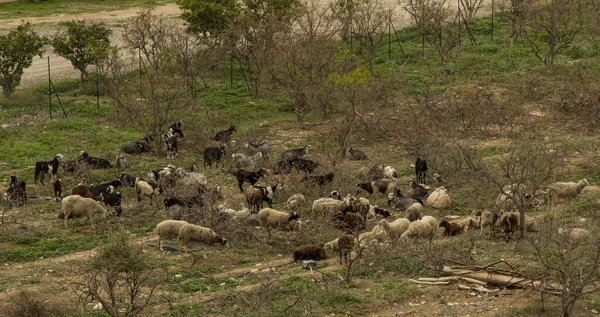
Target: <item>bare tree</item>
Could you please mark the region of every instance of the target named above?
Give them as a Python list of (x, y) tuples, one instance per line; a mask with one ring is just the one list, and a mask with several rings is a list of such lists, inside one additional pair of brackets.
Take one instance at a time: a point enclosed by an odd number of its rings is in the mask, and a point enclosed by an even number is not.
[(133, 50), (139, 50), (140, 60), (144, 67), (149, 67), (155, 70), (159, 69), (164, 62), (166, 53), (164, 39), (176, 25), (167, 21), (166, 18), (160, 15), (154, 15), (151, 10), (140, 10), (136, 15), (128, 19), (123, 25), (123, 31), (122, 35), (125, 48)]
[(552, 71), (556, 55), (570, 46), (581, 29), (581, 25), (578, 20), (578, 0), (554, 0), (546, 1), (538, 0), (529, 8), (525, 22), (525, 27), (522, 29), (523, 35), (537, 59), (544, 63), (549, 71)]
[(467, 22), (472, 22), (482, 5), (484, 0), (459, 0), (459, 6), (461, 10), (461, 12), (464, 12), (464, 17)]
[(376, 51), (381, 44), (384, 38), (383, 34), (387, 32), (388, 24), (393, 14), (393, 8), (385, 8), (381, 0), (359, 0), (354, 2), (354, 9), (351, 17), (355, 30), (354, 34), (360, 39), (359, 54), (367, 63), (370, 73), (375, 74), (374, 66)]
[(503, 0), (498, 2), (498, 6), (501, 13), (501, 18), (507, 20), (509, 23), (511, 28), (510, 37), (510, 47), (513, 47), (516, 41), (521, 35), (524, 24), (526, 19), (527, 13), (531, 4), (533, 0)]

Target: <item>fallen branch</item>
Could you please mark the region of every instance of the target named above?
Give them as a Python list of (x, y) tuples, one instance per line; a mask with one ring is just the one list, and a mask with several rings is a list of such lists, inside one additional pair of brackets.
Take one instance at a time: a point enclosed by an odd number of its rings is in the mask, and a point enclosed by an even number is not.
[(446, 275), (459, 276), (463, 278), (467, 278), (499, 285), (503, 285), (508, 287), (512, 286), (522, 288), (532, 287), (536, 288), (541, 286), (541, 282), (527, 279), (526, 278), (509, 275), (495, 273), (491, 273), (486, 271), (480, 272), (469, 269), (463, 269), (455, 268), (444, 266), (442, 273)]
[(449, 281), (441, 281), (437, 282), (421, 281), (416, 280), (412, 279), (410, 279), (407, 281), (418, 284), (436, 285), (447, 285), (451, 282)]

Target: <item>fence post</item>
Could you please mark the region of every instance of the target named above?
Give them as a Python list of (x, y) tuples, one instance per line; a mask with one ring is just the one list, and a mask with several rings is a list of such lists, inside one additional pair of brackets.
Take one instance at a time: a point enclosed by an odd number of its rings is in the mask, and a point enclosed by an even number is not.
[(52, 110), (52, 87), (50, 69), (50, 57), (48, 54), (47, 58), (48, 62), (48, 85), (49, 103), (49, 107), (50, 119), (53, 119)]

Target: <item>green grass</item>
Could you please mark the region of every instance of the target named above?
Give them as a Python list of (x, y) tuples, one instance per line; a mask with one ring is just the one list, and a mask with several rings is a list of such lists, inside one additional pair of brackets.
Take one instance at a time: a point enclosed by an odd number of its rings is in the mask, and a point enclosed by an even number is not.
[(0, 242), (7, 242), (12, 243), (18, 245), (30, 245), (42, 240), (53, 237), (58, 236), (60, 231), (55, 229), (44, 229), (40, 230), (31, 232), (15, 234), (5, 235), (0, 235)]
[(101, 243), (108, 241), (108, 235), (104, 234), (98, 235), (90, 235), (71, 238), (57, 238), (50, 240), (44, 240), (34, 243), (26, 247), (0, 251), (0, 262), (26, 262), (36, 260), (42, 258), (49, 258), (56, 257), (75, 252), (93, 249)]
[(152, 7), (161, 4), (169, 3), (175, 1), (161, 0), (70, 0), (56, 0), (40, 1), (40, 3), (28, 3), (25, 1), (21, 0), (19, 1), (0, 4), (0, 20), (5, 19), (9, 19), (31, 17), (37, 17), (53, 15), (57, 13), (68, 15), (104, 11), (109, 11), (125, 9), (133, 7)]

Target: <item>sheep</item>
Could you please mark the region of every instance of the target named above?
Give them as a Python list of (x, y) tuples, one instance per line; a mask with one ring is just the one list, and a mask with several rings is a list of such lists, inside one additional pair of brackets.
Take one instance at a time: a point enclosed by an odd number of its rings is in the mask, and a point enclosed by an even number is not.
[(53, 186), (54, 196), (56, 201), (60, 201), (60, 200), (62, 196), (63, 189), (63, 185), (61, 179), (59, 178), (57, 178), (52, 181)]
[(288, 213), (269, 208), (264, 208), (258, 212), (259, 223), (261, 227), (267, 227), (269, 237), (271, 237), (271, 228), (279, 228), (286, 225), (291, 221), (299, 218), (299, 214), (295, 212)]
[(187, 249), (187, 245), (191, 242), (199, 242), (204, 244), (203, 256), (206, 260), (206, 250), (208, 246), (218, 243), (224, 246), (228, 246), (227, 239), (221, 237), (215, 233), (212, 229), (188, 223), (183, 225), (180, 229), (178, 235), (178, 241), (180, 249), (179, 253), (188, 253)]
[(419, 220), (422, 218), (422, 214), (423, 206), (419, 203), (415, 203), (410, 206), (410, 207), (406, 209), (405, 214), (405, 218), (412, 222)]
[(423, 205), (423, 203), (421, 199), (416, 199), (404, 196), (399, 188), (397, 188), (393, 193), (389, 193), (388, 196), (388, 205), (392, 205), (394, 209), (399, 210), (405, 210), (407, 209), (415, 203), (419, 203), (419, 204)]
[(408, 196), (412, 198), (417, 198), (421, 199), (428, 195), (429, 191), (424, 187), (418, 184), (412, 179), (410, 179), (408, 185), (409, 187)]
[(396, 181), (388, 179), (382, 179), (378, 180), (365, 183), (360, 183), (356, 185), (356, 193), (359, 194), (361, 190), (364, 190), (370, 194), (371, 196), (377, 193), (380, 193), (384, 195), (389, 193), (393, 193), (395, 189), (396, 185)]
[(324, 185), (332, 182), (334, 177), (334, 173), (326, 173), (328, 174), (315, 176), (307, 175), (301, 179), (303, 180), (301, 181), (308, 182), (320, 185)]
[(89, 219), (92, 229), (95, 229), (94, 220), (95, 217), (105, 217), (106, 211), (99, 203), (92, 199), (79, 196), (80, 195), (72, 195), (67, 197), (62, 200), (62, 207), (58, 213), (58, 218), (64, 218), (64, 222), (65, 226), (68, 226), (67, 219), (70, 218), (77, 218), (85, 216)]
[(506, 212), (501, 215), (499, 219), (499, 223), (503, 230), (506, 236), (506, 242), (508, 243), (514, 232), (515, 231), (516, 231), (519, 224), (519, 213), (515, 212)]
[(351, 147), (350, 147), (347, 149), (350, 155), (350, 160), (366, 160), (368, 159), (365, 153), (359, 150), (356, 150)]
[(127, 168), (128, 166), (128, 162), (126, 158), (121, 154), (120, 154), (116, 156), (115, 163), (115, 167), (120, 168)]
[(355, 240), (354, 236), (347, 234), (342, 234), (338, 239), (337, 246), (338, 244), (339, 252), (339, 262), (341, 266), (343, 262), (343, 260), (347, 263), (349, 263), (350, 259), (350, 254), (351, 252), (354, 248), (355, 244)]
[(183, 189), (192, 188), (196, 188), (199, 186), (205, 186), (208, 182), (206, 176), (200, 173), (192, 172), (186, 172), (181, 168), (177, 168), (174, 177), (173, 177), (176, 182), (175, 185), (176, 189), (178, 188)]
[(458, 224), (461, 228), (462, 231), (468, 231), (472, 229), (479, 229), (479, 219), (477, 219), (473, 217), (469, 217), (459, 220)]
[[(204, 158), (204, 164), (203, 166), (205, 169), (207, 164), (211, 169), (212, 167), (212, 163), (215, 162), (216, 164), (217, 169), (222, 158), (225, 154), (225, 149), (224, 145), (219, 147), (206, 147), (203, 152)], [(223, 161), (223, 165), (225, 164)]]
[(306, 204), (306, 197), (302, 194), (295, 194), (291, 196), (287, 199), (284, 209), (293, 209), (297, 208)]
[(330, 249), (333, 251), (338, 250), (339, 248), (339, 243), (338, 245), (339, 239), (340, 238), (337, 238), (324, 244), (324, 249)]
[(558, 228), (558, 234), (561, 236), (566, 237), (566, 241), (571, 244), (581, 245), (584, 244), (588, 244), (593, 242), (593, 237), (591, 233), (586, 229), (576, 228), (568, 229)]
[(439, 226), (438, 220), (435, 217), (431, 216), (423, 216), (419, 221), (430, 224), (433, 230), (433, 232), (434, 236), (437, 231)]
[(437, 230), (437, 228), (434, 229), (430, 224), (425, 222), (419, 221), (415, 221), (410, 223), (407, 229), (400, 237), (401, 240), (405, 241), (409, 238), (417, 239), (418, 238), (427, 238), (431, 239), (434, 235)]
[(244, 148), (248, 150), (251, 154), (256, 154), (254, 153), (260, 152), (265, 156), (266, 156), (269, 148), (269, 145), (267, 140), (263, 140), (258, 144), (254, 144), (250, 142), (247, 141), (243, 143)]
[(451, 207), (451, 199), (446, 190), (443, 186), (437, 188), (429, 195), (425, 201), (425, 205), (437, 209), (447, 209)]
[(515, 206), (515, 200), (520, 206), (525, 207), (527, 206), (527, 201), (531, 199), (531, 195), (526, 193), (526, 186), (523, 184), (516, 184), (504, 185), (502, 193), (498, 194), (495, 205), (498, 211), (509, 211), (518, 209), (516, 204)]
[(282, 161), (289, 163), (299, 158), (304, 156), (313, 147), (310, 145), (306, 145), (302, 147), (285, 151), (281, 154), (281, 157)]
[(581, 192), (589, 183), (586, 179), (581, 179), (578, 183), (570, 182), (557, 182), (552, 184), (547, 188), (548, 196), (548, 210), (551, 211), (551, 205), (556, 204), (556, 199), (567, 199), (569, 208), (571, 208), (571, 199), (577, 197)]
[(348, 210), (351, 207), (345, 202), (337, 199), (331, 198), (321, 198), (313, 201), (312, 209), (313, 215), (318, 216), (333, 216), (337, 214)]
[(136, 178), (135, 186), (136, 192), (136, 197), (138, 202), (142, 202), (141, 201), (143, 197), (149, 197), (152, 205), (153, 202), (153, 197), (159, 195), (162, 191), (155, 182), (139, 180), (141, 179)]
[(113, 186), (109, 186), (109, 188), (105, 191), (107, 192), (100, 193), (99, 198), (98, 200), (104, 202), (105, 206), (109, 206), (114, 207), (117, 214), (117, 216), (121, 215), (122, 211), (121, 205), (122, 197), (120, 193), (118, 192), (114, 192), (114, 188)]
[(303, 245), (299, 247), (294, 252), (292, 257), (294, 262), (296, 262), (299, 260), (312, 260), (316, 261), (323, 260), (327, 259), (327, 255), (324, 249), (317, 245)]
[(239, 169), (235, 172), (233, 174), (236, 178), (240, 192), (243, 192), (243, 188), (242, 186), (244, 182), (248, 182), (252, 185), (256, 184), (261, 177), (264, 177), (267, 171), (263, 168), (262, 168), (255, 172), (251, 172), (241, 169)]
[(490, 232), (490, 236), (492, 236), (494, 231), (494, 226), (498, 218), (498, 217), (497, 213), (486, 210), (478, 212), (477, 213), (476, 215), (479, 219), (479, 223), (478, 225), (481, 231), (479, 237), (483, 236), (483, 231), (484, 227), (489, 227)]
[(183, 225), (188, 224), (186, 221), (172, 220), (166, 220), (157, 224), (154, 231), (158, 236), (158, 246), (161, 251), (164, 251), (162, 243), (164, 239), (173, 238), (177, 238), (180, 230)]
[(34, 181), (37, 185), (38, 179), (43, 186), (44, 184), (43, 180), (45, 174), (50, 173), (53, 179), (56, 177), (57, 170), (60, 163), (64, 156), (60, 154), (56, 154), (51, 161), (46, 161), (36, 162), (35, 167), (35, 172)]
[(258, 152), (252, 156), (248, 156), (242, 153), (238, 153), (232, 154), (232, 157), (235, 163), (236, 168), (248, 169), (252, 169), (257, 165), (260, 160), (262, 160), (262, 152)]
[(347, 200), (346, 204), (350, 204), (352, 211), (357, 213), (361, 215), (364, 220), (370, 220), (375, 219), (376, 216), (374, 210), (371, 205), (368, 199), (361, 197), (356, 198), (351, 196), (346, 198)]
[(452, 222), (448, 222), (447, 220), (443, 219), (439, 222), (439, 227), (444, 227), (444, 235), (447, 236), (453, 236), (458, 234), (462, 232), (463, 228), (459, 224)]
[(417, 157), (417, 159), (415, 163), (415, 171), (417, 182), (418, 183), (423, 184), (426, 182), (427, 170), (428, 170), (427, 161), (423, 159), (420, 158), (422, 157)]
[(397, 240), (408, 228), (411, 222), (409, 219), (403, 218), (398, 218), (392, 222), (388, 222), (388, 221), (384, 219), (379, 222), (379, 225), (385, 230), (387, 235), (390, 239), (393, 242)]
[(231, 125), (228, 129), (217, 132), (215, 136), (213, 138), (214, 141), (216, 141), (228, 144), (231, 139), (231, 134), (236, 131), (236, 127), (235, 125)]
[(71, 195), (78, 195), (82, 197), (88, 198), (92, 198), (92, 191), (88, 183), (86, 178), (83, 178), (79, 184), (71, 189)]

